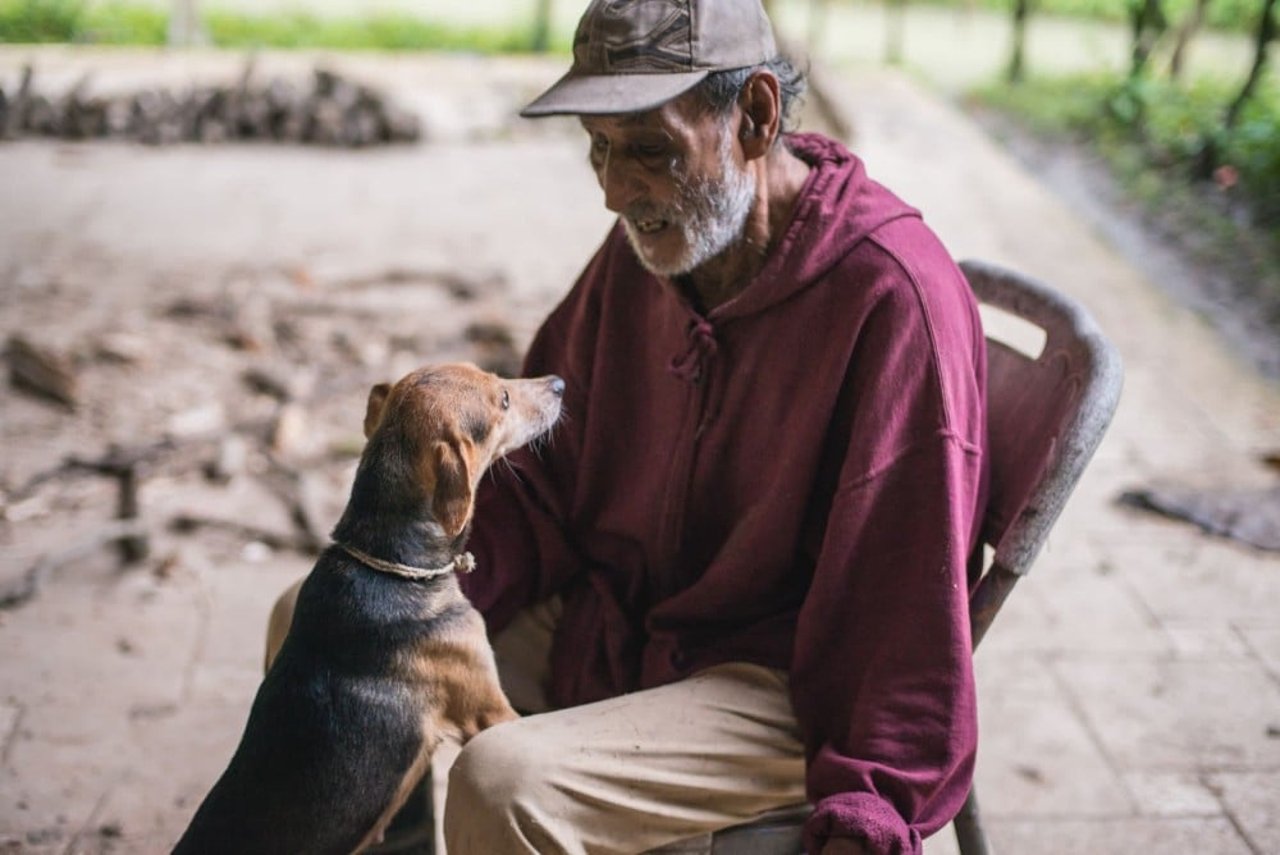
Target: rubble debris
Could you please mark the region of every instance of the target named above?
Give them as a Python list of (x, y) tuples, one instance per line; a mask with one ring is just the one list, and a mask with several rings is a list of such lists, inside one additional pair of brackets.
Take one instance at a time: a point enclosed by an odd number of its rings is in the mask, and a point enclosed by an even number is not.
[(12, 334), (8, 340), (6, 354), (9, 365), (10, 379), (14, 386), (25, 390), (74, 410), (78, 403), (78, 381), (73, 360), (67, 355), (45, 346), (36, 344), (20, 334)]
[(367, 368), (382, 366), (389, 356), (389, 347), (387, 342), (382, 339), (354, 333), (343, 329), (333, 331), (331, 342), (336, 351), (351, 363)]
[(212, 401), (174, 414), (166, 421), (166, 430), (169, 435), (176, 438), (192, 438), (222, 432), (226, 425), (225, 410), (220, 402)]
[(204, 473), (207, 479), (217, 484), (227, 484), (246, 470), (249, 456), (249, 445), (242, 436), (232, 433), (222, 438), (219, 442), (216, 456), (205, 464)]
[(184, 296), (176, 299), (169, 303), (162, 311), (163, 316), (173, 319), (199, 321), (212, 320), (230, 322), (234, 317), (234, 308), (228, 301), (224, 300)]
[(418, 286), (429, 285), (439, 287), (455, 299), (464, 302), (475, 300), (482, 294), (502, 291), (507, 284), (504, 276), (498, 272), (474, 276), (446, 270), (421, 270), (397, 267), (369, 275), (352, 277), (336, 283), (336, 289), (357, 290), (389, 286)]
[(12, 138), (18, 135), (21, 129), (22, 119), (26, 112), (28, 102), (30, 95), (33, 72), (32, 66), (28, 65), (24, 67), (19, 87), (12, 100), (5, 98), (5, 108), (0, 126), (0, 138)]
[(244, 370), (240, 376), (247, 388), (255, 393), (265, 395), (281, 403), (285, 403), (304, 399), (312, 392), (317, 379), (315, 373), (308, 369), (293, 367), (286, 369), (271, 366), (255, 365)]
[(509, 325), (502, 321), (475, 321), (466, 328), (465, 337), (477, 350), (476, 362), (479, 367), (503, 377), (518, 377), (522, 367), (522, 358)]
[(275, 454), (288, 459), (295, 459), (305, 456), (305, 452), (309, 450), (310, 420), (305, 409), (298, 404), (288, 403), (280, 407), (270, 435), (270, 448)]
[(158, 87), (123, 96), (92, 95), (88, 74), (61, 97), (53, 98), (35, 91), (32, 66), (26, 66), (17, 92), (11, 99), (0, 91), (0, 137), (41, 136), (72, 140), (119, 137), (151, 145), (169, 145), (185, 142), (212, 144), (240, 141), (264, 141), (352, 148), (419, 141), (422, 133), (419, 118), (393, 104), (376, 89), (350, 80), (332, 70), (317, 67), (307, 88), (279, 78), (256, 85), (250, 61), (236, 84), (228, 86), (195, 86), (182, 93)]
[(156, 578), (162, 580), (169, 579), (173, 577), (178, 569), (182, 564), (182, 557), (179, 551), (175, 550), (168, 553), (156, 561), (152, 569), (152, 575)]
[[(141, 474), (139, 470), (142, 464), (135, 462), (121, 468), (116, 475), (118, 486), (117, 509), (117, 520), (136, 520), (139, 516), (140, 505), (139, 496)], [(121, 536), (116, 542), (122, 560), (126, 565), (136, 563), (146, 559), (150, 553), (150, 540), (145, 533)]]
[(97, 341), (94, 348), (94, 357), (99, 361), (123, 365), (139, 365), (145, 362), (150, 348), (147, 341), (142, 335), (118, 332), (104, 334)]
[(181, 534), (192, 534), (201, 530), (222, 531), (248, 543), (258, 543), (274, 551), (293, 551), (310, 555), (316, 554), (313, 545), (306, 538), (294, 534), (274, 531), (231, 520), (191, 514), (179, 514), (170, 521), (169, 527), (171, 531)]
[(15, 501), (12, 496), (7, 497), (0, 505), (0, 518), (9, 522), (18, 523), (40, 518), (48, 515), (51, 510), (50, 503), (46, 497), (38, 495), (31, 495)]
[(294, 548), (308, 554), (318, 554), (328, 543), (327, 533), (335, 521), (326, 513), (324, 484), (315, 475), (289, 467), (278, 459), (272, 458), (271, 472), (263, 481), (287, 508), (297, 536)]
[(1118, 501), (1121, 505), (1154, 512), (1175, 519), (1191, 522), (1208, 534), (1229, 538), (1262, 550), (1280, 552), (1280, 486), (1261, 489), (1203, 490), (1179, 487), (1157, 487), (1129, 490), (1119, 496)]

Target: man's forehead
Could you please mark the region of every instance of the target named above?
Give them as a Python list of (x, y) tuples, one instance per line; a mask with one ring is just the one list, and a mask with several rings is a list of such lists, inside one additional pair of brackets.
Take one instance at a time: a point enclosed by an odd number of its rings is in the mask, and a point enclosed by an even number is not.
[(686, 122), (695, 121), (701, 117), (696, 94), (686, 93), (657, 107), (641, 112), (611, 115), (579, 115), (580, 122), (587, 131), (606, 129), (627, 130), (668, 129), (675, 125)]
[(582, 126), (589, 130), (607, 127), (621, 129), (639, 129), (662, 126), (665, 122), (662, 112), (665, 105), (659, 108), (637, 113), (613, 115), (584, 115), (579, 117)]

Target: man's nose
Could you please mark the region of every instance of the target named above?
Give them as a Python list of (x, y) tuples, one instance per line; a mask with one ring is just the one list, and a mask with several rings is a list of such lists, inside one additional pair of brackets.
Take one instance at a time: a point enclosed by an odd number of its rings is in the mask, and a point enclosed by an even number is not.
[(645, 185), (635, 171), (635, 165), (627, 162), (626, 158), (618, 158), (608, 155), (598, 174), (598, 180), (604, 192), (606, 208), (615, 213), (622, 213), (638, 198), (642, 197), (645, 191)]

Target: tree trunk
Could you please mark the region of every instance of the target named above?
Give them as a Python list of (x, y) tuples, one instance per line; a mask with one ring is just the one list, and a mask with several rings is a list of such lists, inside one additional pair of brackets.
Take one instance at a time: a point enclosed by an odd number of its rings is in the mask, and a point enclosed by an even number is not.
[(168, 45), (178, 47), (189, 47), (203, 45), (208, 41), (202, 27), (197, 0), (173, 0), (167, 34)]
[[(1263, 0), (1263, 7), (1256, 34), (1254, 62), (1243, 86), (1228, 108), (1223, 124), (1222, 131), (1228, 131), (1236, 125), (1244, 108), (1264, 74), (1270, 42), (1277, 37), (1277, 25), (1275, 12), (1276, 0)], [(1221, 152), (1219, 144), (1220, 134), (1211, 129), (1206, 133), (1193, 166), (1193, 174), (1199, 179), (1208, 179), (1220, 164)]]
[(1026, 26), (1031, 0), (1014, 0), (1013, 9), (1012, 44), (1012, 50), (1006, 78), (1010, 84), (1019, 84), (1025, 77), (1025, 46)]
[(1225, 121), (1225, 127), (1229, 129), (1235, 126), (1245, 105), (1252, 95), (1258, 83), (1262, 79), (1267, 61), (1270, 42), (1274, 40), (1277, 34), (1276, 8), (1276, 0), (1265, 0), (1256, 35), (1254, 61), (1246, 82), (1228, 110)]
[(1175, 80), (1180, 78), (1183, 67), (1187, 49), (1191, 40), (1198, 32), (1203, 24), (1209, 0), (1197, 0), (1194, 7), (1177, 31), (1175, 45), (1171, 55), (1169, 73), (1171, 78)]
[(532, 50), (537, 53), (544, 53), (549, 49), (552, 11), (552, 0), (538, 0), (535, 18), (532, 40)]
[(901, 64), (903, 57), (906, 0), (886, 0), (886, 30), (885, 63), (892, 65)]
[(1130, 78), (1137, 78), (1142, 74), (1158, 39), (1167, 27), (1167, 20), (1162, 9), (1161, 0), (1138, 0), (1131, 7), (1131, 19), (1133, 39)]

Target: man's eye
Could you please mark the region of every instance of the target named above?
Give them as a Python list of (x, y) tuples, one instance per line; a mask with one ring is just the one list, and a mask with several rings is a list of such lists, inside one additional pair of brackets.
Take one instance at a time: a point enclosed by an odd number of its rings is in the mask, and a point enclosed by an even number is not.
[(637, 156), (644, 158), (652, 158), (661, 156), (665, 153), (665, 149), (662, 145), (656, 144), (637, 144), (634, 149)]

